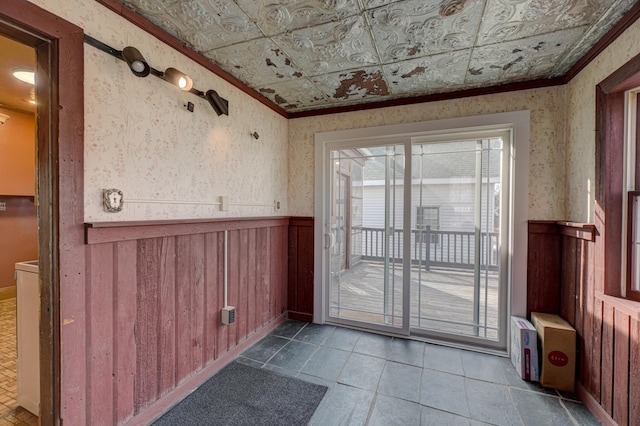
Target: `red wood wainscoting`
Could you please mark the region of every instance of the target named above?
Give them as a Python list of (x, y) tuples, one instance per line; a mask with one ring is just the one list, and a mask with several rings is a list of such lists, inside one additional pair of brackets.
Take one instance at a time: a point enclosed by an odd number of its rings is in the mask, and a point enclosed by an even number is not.
[(528, 312), (537, 311), (559, 314), (576, 328), (578, 348), (577, 392), (594, 414), (605, 424), (639, 425), (640, 417), (640, 304), (604, 294), (604, 272), (597, 267), (602, 260), (601, 245), (596, 244), (597, 231), (594, 225), (579, 224), (563, 222), (533, 221), (529, 223), (528, 286)]
[[(171, 222), (107, 223), (86, 225), (86, 308), (87, 328), (86, 341), (75, 343), (87, 346), (87, 424), (146, 424), (186, 395), (239, 353), (267, 333), (286, 317), (287, 297), (288, 218), (252, 218), (246, 219)], [(236, 322), (230, 325), (221, 325), (221, 310), (223, 306), (224, 230), (228, 231), (228, 304), (236, 307)]]
[(314, 248), (313, 244), (314, 232), (314, 219), (311, 217), (296, 217), (290, 219), (289, 230), (289, 250), (288, 273), (288, 300), (289, 318), (310, 322), (313, 320), (314, 290), (313, 284), (314, 274)]

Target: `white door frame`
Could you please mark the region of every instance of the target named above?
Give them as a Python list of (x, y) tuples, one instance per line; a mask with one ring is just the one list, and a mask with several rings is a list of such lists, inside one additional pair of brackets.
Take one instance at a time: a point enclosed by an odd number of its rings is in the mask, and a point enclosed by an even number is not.
[[(328, 201), (326, 183), (324, 172), (328, 166), (330, 146), (338, 143), (372, 145), (390, 143), (400, 143), (421, 136), (443, 132), (463, 132), (469, 130), (478, 130), (510, 127), (513, 131), (511, 171), (512, 178), (511, 193), (512, 200), (510, 216), (510, 234), (508, 250), (510, 260), (508, 269), (509, 283), (509, 292), (508, 315), (526, 316), (526, 270), (527, 248), (528, 195), (530, 114), (528, 110), (440, 120), (317, 133), (315, 135), (315, 195), (314, 218), (314, 323), (324, 324), (327, 320), (325, 307), (327, 302), (325, 279), (328, 263), (324, 249), (326, 239), (323, 225), (324, 207)], [(405, 209), (405, 214), (410, 214), (410, 209)], [(409, 292), (405, 291), (405, 298), (409, 297)]]

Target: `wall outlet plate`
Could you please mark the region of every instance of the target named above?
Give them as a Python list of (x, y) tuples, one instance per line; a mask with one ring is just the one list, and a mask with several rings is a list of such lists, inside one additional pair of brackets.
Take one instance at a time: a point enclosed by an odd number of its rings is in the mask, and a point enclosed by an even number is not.
[(235, 307), (231, 306), (227, 306), (222, 309), (222, 324), (227, 325), (231, 324), (236, 321), (235, 320)]
[(103, 205), (106, 212), (116, 213), (122, 211), (124, 200), (122, 191), (118, 189), (104, 189), (103, 192)]

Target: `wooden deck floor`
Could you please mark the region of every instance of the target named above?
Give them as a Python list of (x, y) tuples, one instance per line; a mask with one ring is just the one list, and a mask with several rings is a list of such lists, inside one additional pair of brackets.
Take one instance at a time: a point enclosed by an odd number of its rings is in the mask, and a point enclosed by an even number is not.
[[(412, 328), (475, 336), (477, 331), (479, 336), (494, 340), (498, 338), (497, 330), (498, 322), (498, 274), (490, 272), (482, 275), (480, 289), (479, 320), (475, 328), (474, 323), (474, 277), (472, 271), (434, 270), (429, 271), (415, 267), (411, 271), (411, 294), (410, 303)], [(384, 267), (382, 262), (361, 261), (351, 269), (333, 273), (331, 291), (331, 316), (341, 318), (354, 319), (379, 324), (392, 324), (400, 325), (402, 321), (402, 272), (401, 265), (397, 265), (394, 271), (389, 274), (389, 287), (385, 314)]]

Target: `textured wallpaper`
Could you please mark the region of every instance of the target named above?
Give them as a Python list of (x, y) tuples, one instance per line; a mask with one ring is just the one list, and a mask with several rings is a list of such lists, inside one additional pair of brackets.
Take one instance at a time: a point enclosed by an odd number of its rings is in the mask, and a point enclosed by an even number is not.
[[(175, 67), (193, 78), (195, 88), (203, 91), (214, 89), (223, 97), (229, 100), (229, 116), (217, 117), (207, 101), (182, 91), (155, 77), (140, 78), (133, 75), (125, 63), (85, 44), (85, 215), (86, 222), (108, 221), (212, 218), (230, 216), (263, 216), (287, 214), (287, 120), (197, 64), (94, 1), (70, 0), (31, 0), (36, 4), (83, 28), (85, 33), (117, 49), (132, 45), (138, 48), (151, 66), (162, 70), (168, 67)], [(121, 213), (106, 213), (102, 206), (102, 189), (115, 188), (123, 191), (125, 204)], [(205, 204), (218, 202), (220, 196), (229, 196), (230, 209), (223, 213), (218, 206)], [(189, 101), (196, 105), (192, 114), (182, 106)], [(273, 207), (275, 199), (281, 202), (281, 209), (277, 211)], [(249, 135), (255, 131), (261, 136), (257, 141)], [(126, 200), (140, 200), (153, 202), (133, 203)]]
[(531, 113), (529, 192), (529, 219), (562, 219), (564, 215), (564, 167), (565, 159), (564, 142), (565, 87), (547, 88), (412, 105), (291, 120), (289, 138), (289, 214), (294, 215), (312, 216), (314, 211), (314, 133), (321, 132), (405, 123), (514, 111), (528, 109)]
[(594, 222), (594, 205), (595, 153), (595, 86), (640, 52), (640, 21), (636, 21), (633, 25), (571, 81), (567, 86), (567, 158), (566, 191), (567, 195), (566, 210), (568, 220), (580, 222)]

